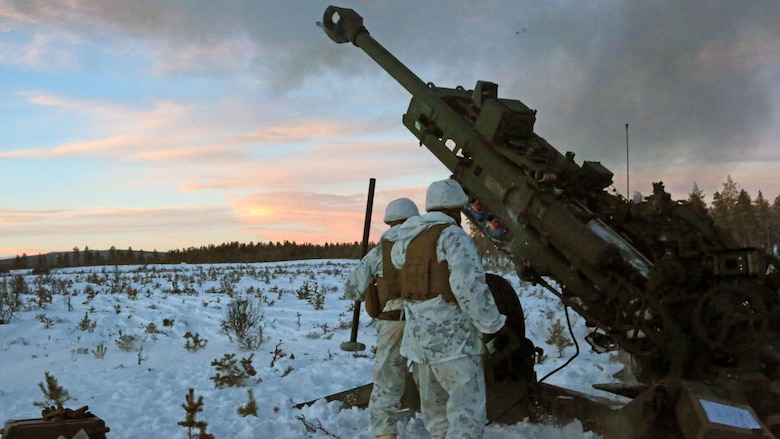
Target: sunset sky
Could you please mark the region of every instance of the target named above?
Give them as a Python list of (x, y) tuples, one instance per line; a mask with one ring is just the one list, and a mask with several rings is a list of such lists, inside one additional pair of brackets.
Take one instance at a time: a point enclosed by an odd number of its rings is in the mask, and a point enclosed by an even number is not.
[[(227, 242), (340, 242), (361, 240), (369, 178), (377, 178), (372, 239), (386, 229), (380, 220), (387, 201), (406, 195), (423, 207), (426, 185), (449, 174), (400, 122), (411, 96), (357, 47), (332, 43), (315, 24), (332, 1), (62, 0), (0, 0), (0, 254), (0, 258), (90, 247), (160, 251)], [(629, 126), (630, 190), (650, 194), (653, 181), (663, 181), (674, 198), (686, 198), (695, 182), (710, 200), (728, 176), (754, 196), (760, 191), (771, 202), (780, 192), (780, 2), (759, 0), (678, 2), (490, 0), (482, 2), (464, 1), (337, 1), (362, 15), (370, 34), (423, 79), (444, 87), (473, 87), (478, 79), (499, 83), (499, 97), (518, 99), (538, 110), (536, 131), (560, 151), (575, 151), (577, 160), (599, 161), (615, 173), (615, 190), (626, 194), (626, 122)]]

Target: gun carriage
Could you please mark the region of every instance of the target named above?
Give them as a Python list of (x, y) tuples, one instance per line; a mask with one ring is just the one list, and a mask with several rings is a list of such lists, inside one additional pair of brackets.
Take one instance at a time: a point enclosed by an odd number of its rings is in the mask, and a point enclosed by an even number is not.
[[(552, 416), (579, 418), (585, 426), (612, 438), (635, 437), (704, 438), (774, 437), (780, 433), (780, 376), (778, 370), (778, 260), (760, 249), (741, 247), (729, 234), (716, 226), (704, 210), (683, 201), (673, 201), (661, 182), (653, 183), (653, 194), (636, 203), (607, 191), (614, 175), (597, 161), (575, 162), (573, 152), (561, 153), (533, 131), (537, 113), (519, 100), (498, 98), (498, 84), (479, 80), (473, 90), (439, 87), (421, 80), (371, 36), (354, 10), (329, 6), (320, 25), (335, 43), (351, 43), (369, 56), (413, 96), (401, 122), (451, 173), (471, 198), (463, 212), (512, 260), (521, 279), (543, 285), (596, 329), (588, 340), (596, 350), (619, 347), (633, 356), (638, 384), (600, 387), (631, 398), (627, 405), (614, 410), (596, 399), (537, 382), (531, 364), (514, 361), (526, 369), (506, 374), (506, 363), (487, 365), (502, 378), (488, 377), (488, 412), (491, 419), (507, 422)], [(519, 305), (506, 298), (506, 287), (494, 283), (493, 292), (501, 309), (515, 315)], [(525, 337), (522, 318), (514, 329), (521, 340)], [(526, 358), (534, 353), (520, 343), (516, 348)]]

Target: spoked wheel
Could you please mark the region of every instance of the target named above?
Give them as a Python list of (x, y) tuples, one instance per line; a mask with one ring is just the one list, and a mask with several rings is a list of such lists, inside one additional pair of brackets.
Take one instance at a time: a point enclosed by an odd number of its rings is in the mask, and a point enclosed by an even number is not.
[(765, 335), (769, 319), (769, 315), (763, 301), (758, 295), (746, 289), (730, 285), (722, 285), (711, 289), (698, 299), (693, 318), (696, 335), (705, 340), (713, 351), (733, 354), (754, 348)]
[(493, 354), (485, 356), (486, 372), (486, 381), (493, 384), (497, 383), (520, 382), (527, 383), (536, 381), (536, 376), (534, 371), (535, 357), (537, 350), (533, 343), (525, 337), (525, 326), (523, 310), (519, 299), (510, 283), (500, 276), (488, 273), (486, 277), (486, 282), (493, 296), (500, 313), (506, 316), (505, 326), (497, 334), (484, 336), (486, 342), (495, 337), (493, 344), (495, 350)]
[(656, 354), (665, 346), (666, 338), (669, 334), (667, 330), (669, 318), (666, 312), (658, 301), (647, 295), (635, 297), (625, 296), (619, 305), (618, 314), (615, 319), (617, 323), (615, 326), (618, 331), (619, 342), (625, 350), (635, 355), (648, 356)]
[(486, 282), (492, 294), (498, 308), (499, 312), (507, 317), (506, 325), (511, 329), (514, 335), (521, 339), (525, 338), (525, 327), (523, 309), (520, 300), (509, 281), (498, 275), (491, 273), (486, 273)]

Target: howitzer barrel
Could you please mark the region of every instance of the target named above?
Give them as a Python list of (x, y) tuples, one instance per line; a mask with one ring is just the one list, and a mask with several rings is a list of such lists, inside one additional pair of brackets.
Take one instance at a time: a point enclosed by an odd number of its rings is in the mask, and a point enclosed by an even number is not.
[(336, 43), (343, 43), (350, 42), (364, 51), (408, 91), (413, 95), (422, 95), (428, 93), (428, 87), (424, 82), (374, 39), (363, 25), (363, 18), (352, 9), (329, 6), (324, 13), (323, 22), (317, 24), (324, 29), (326, 34)]
[[(330, 39), (337, 43), (350, 42), (360, 48), (409, 92), (413, 97), (407, 112), (403, 117), (403, 123), (452, 173), (465, 189), (498, 214), (515, 236), (525, 235), (527, 226), (537, 229), (573, 257), (577, 257), (596, 267), (603, 267), (619, 254), (615, 247), (589, 231), (559, 203), (539, 201), (545, 196), (532, 196), (535, 182), (556, 173), (560, 163), (568, 164), (562, 155), (542, 141), (538, 143), (546, 149), (547, 162), (529, 161), (528, 169), (522, 169), (522, 156), (513, 151), (505, 152), (519, 158), (520, 164), (508, 159), (490, 143), (501, 130), (509, 126), (515, 127), (525, 135), (532, 134), (534, 112), (519, 101), (497, 98), (497, 84), (481, 81), (473, 92), (462, 88), (452, 89), (440, 88), (425, 83), (371, 36), (364, 26), (362, 17), (353, 10), (331, 6), (326, 9), (321, 26)], [(478, 107), (476, 119), (468, 122), (458, 107), (454, 108), (449, 104), (455, 100)], [(462, 149), (470, 159), (466, 161), (457, 153)], [(511, 195), (519, 192), (526, 195), (518, 197)]]

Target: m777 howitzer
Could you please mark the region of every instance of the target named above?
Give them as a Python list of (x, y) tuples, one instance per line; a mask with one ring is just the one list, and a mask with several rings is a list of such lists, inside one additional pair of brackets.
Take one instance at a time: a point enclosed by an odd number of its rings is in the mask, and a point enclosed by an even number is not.
[[(673, 202), (661, 183), (654, 183), (653, 194), (637, 204), (607, 192), (614, 175), (598, 162), (575, 163), (573, 153), (562, 154), (533, 131), (536, 112), (518, 100), (498, 98), (497, 84), (479, 80), (474, 89), (442, 88), (422, 81), (369, 34), (360, 15), (350, 9), (329, 6), (320, 25), (335, 43), (351, 43), (364, 51), (413, 96), (401, 121), (449, 170), (471, 198), (464, 212), (514, 263), (521, 279), (542, 284), (596, 329), (589, 341), (596, 350), (606, 347), (597, 338), (632, 355), (639, 384), (603, 388), (633, 399), (617, 411), (573, 392), (536, 382), (534, 372), (514, 374), (511, 380), (497, 384), (488, 377), (488, 416), (505, 423), (549, 415), (578, 418), (588, 427), (610, 438), (771, 438), (780, 433), (780, 379), (777, 350), (779, 262), (759, 249), (741, 247), (729, 234), (715, 226), (704, 210), (685, 202)], [(486, 370), (501, 368), (488, 357)], [(522, 399), (507, 399), (506, 394), (526, 394)]]

